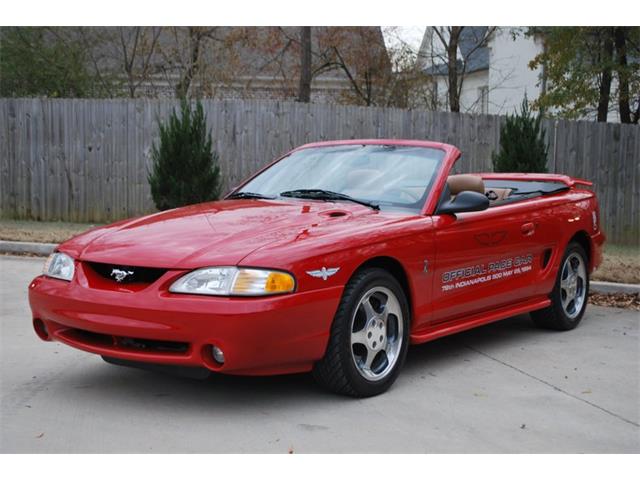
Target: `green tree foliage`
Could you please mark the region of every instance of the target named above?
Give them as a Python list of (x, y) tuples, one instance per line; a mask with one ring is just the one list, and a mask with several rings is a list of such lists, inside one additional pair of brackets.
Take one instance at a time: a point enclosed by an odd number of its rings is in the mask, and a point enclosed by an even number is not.
[(541, 124), (541, 116), (532, 116), (526, 96), (522, 103), (520, 114), (508, 115), (505, 122), (501, 127), (499, 152), (492, 155), (493, 164), (495, 172), (507, 172), (538, 173), (547, 171), (546, 167), (548, 148), (544, 139), (545, 131)]
[(212, 150), (211, 132), (207, 132), (206, 119), (202, 105), (198, 100), (194, 110), (188, 101), (182, 99), (180, 117), (174, 110), (166, 123), (159, 122), (160, 138), (159, 146), (154, 143), (152, 150), (153, 167), (148, 177), (154, 202), (158, 210), (165, 210), (191, 204), (218, 199), (220, 191), (220, 173), (217, 153)]
[(544, 44), (543, 52), (536, 56), (529, 64), (530, 68), (542, 67), (545, 89), (534, 105), (543, 111), (571, 119), (580, 118), (596, 112), (598, 121), (607, 121), (609, 111), (616, 110), (620, 115), (620, 120), (624, 123), (637, 123), (640, 116), (640, 27), (553, 27), (533, 28), (528, 31), (528, 35), (539, 35)]
[(86, 47), (80, 39), (67, 35), (64, 29), (41, 27), (3, 27), (0, 31), (0, 95), (4, 97), (22, 97), (37, 96), (60, 97), (79, 97), (90, 96), (94, 80), (87, 67), (88, 60)]

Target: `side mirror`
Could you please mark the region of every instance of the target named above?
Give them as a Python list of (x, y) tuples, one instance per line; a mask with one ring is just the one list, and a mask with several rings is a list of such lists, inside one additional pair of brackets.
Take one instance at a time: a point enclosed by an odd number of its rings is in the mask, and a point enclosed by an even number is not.
[(484, 194), (474, 191), (465, 190), (461, 192), (452, 200), (445, 201), (439, 208), (437, 212), (439, 214), (451, 214), (486, 210), (489, 206), (489, 200)]

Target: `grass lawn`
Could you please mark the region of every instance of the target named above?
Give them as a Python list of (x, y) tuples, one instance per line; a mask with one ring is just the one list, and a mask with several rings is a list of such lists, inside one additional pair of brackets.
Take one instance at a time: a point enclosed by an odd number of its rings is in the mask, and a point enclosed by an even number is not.
[(97, 224), (74, 223), (62, 222), (48, 222), (26, 221), (0, 219), (0, 240), (7, 240), (31, 242), (54, 243), (60, 243), (76, 235), (96, 226)]
[(592, 276), (592, 280), (608, 281), (624, 283), (640, 284), (640, 246), (627, 246), (613, 245), (605, 243), (604, 257), (603, 262), (598, 270)]
[[(0, 240), (7, 240), (52, 243), (59, 243), (71, 237), (96, 226), (92, 224), (59, 222), (44, 222), (9, 220), (0, 220)], [(596, 280), (640, 284), (640, 246), (622, 246), (606, 244), (603, 264), (594, 274), (592, 278)]]

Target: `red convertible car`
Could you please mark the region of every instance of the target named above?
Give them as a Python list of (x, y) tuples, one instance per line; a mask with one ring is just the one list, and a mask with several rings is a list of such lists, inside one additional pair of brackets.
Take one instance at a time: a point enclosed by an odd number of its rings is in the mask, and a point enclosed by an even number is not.
[(354, 396), (371, 396), (387, 390), (398, 376), (410, 344), (418, 344), (529, 311), (536, 324), (561, 331), (576, 328), (586, 310), (590, 272), (600, 264), (604, 236), (600, 229), (598, 204), (589, 182), (553, 174), (451, 174), (461, 152), (453, 146), (434, 142), (401, 140), (351, 140), (304, 145), (275, 161), (219, 201), (188, 206), (94, 229), (60, 245), (47, 261), (42, 275), (33, 280), (28, 291), (35, 331), (42, 340), (55, 340), (98, 355), (115, 364), (197, 367), (201, 371), (248, 375), (265, 375), (312, 371), (319, 382), (333, 391)]

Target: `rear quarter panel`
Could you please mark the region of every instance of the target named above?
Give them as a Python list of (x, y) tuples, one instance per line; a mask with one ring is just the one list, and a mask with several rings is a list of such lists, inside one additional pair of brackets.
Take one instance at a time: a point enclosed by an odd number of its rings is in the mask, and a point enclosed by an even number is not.
[[(572, 189), (562, 193), (492, 208), (486, 211), (486, 221), (490, 221), (494, 218), (506, 215), (517, 215), (524, 214), (524, 217), (535, 224), (535, 237), (522, 242), (536, 242), (538, 251), (544, 251), (550, 248), (551, 256), (545, 267), (536, 269), (530, 285), (532, 294), (549, 294), (553, 288), (564, 252), (570, 241), (579, 234), (583, 234), (589, 242), (590, 272), (599, 265), (601, 258), (601, 246), (600, 239), (604, 240), (599, 228), (599, 222), (594, 223), (593, 214), (599, 216), (597, 200), (594, 193), (588, 190)], [(535, 260), (541, 262), (544, 258), (539, 258)]]

